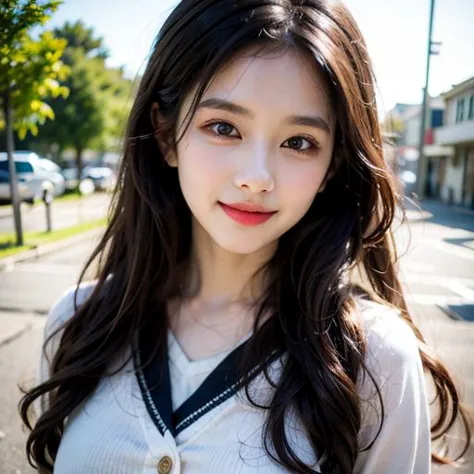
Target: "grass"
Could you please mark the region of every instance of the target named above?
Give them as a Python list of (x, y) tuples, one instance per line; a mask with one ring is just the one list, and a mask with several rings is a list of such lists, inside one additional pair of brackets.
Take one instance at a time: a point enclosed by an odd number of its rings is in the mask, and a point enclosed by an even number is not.
[[(75, 201), (83, 199), (88, 197), (87, 195), (83, 195), (77, 190), (73, 190), (75, 191), (67, 191), (63, 194), (59, 196), (55, 196), (53, 201), (54, 203), (59, 202), (64, 202)], [(36, 200), (35, 205), (39, 204), (43, 204), (43, 201), (41, 199), (37, 201)]]
[(101, 218), (74, 226), (60, 229), (49, 232), (42, 231), (36, 232), (28, 232), (24, 233), (24, 240), (25, 244), (22, 246), (15, 246), (16, 238), (15, 233), (0, 233), (0, 258), (6, 257), (29, 250), (33, 249), (41, 245), (54, 242), (68, 238), (90, 230), (92, 230), (106, 225), (106, 218)]
[(79, 191), (70, 191), (72, 192), (67, 192), (64, 194), (60, 196), (58, 196), (54, 198), (54, 202), (74, 201), (77, 200), (82, 199), (84, 196), (79, 193)]

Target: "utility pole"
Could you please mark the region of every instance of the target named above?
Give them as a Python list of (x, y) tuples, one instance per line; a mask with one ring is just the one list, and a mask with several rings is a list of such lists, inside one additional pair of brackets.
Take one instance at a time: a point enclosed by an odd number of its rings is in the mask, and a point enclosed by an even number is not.
[(417, 179), (416, 185), (417, 193), (420, 199), (424, 197), (424, 187), (425, 169), (423, 157), (424, 157), (424, 146), (425, 134), (426, 120), (429, 98), (428, 90), (430, 69), (430, 61), (431, 55), (437, 54), (439, 53), (431, 50), (432, 45), (440, 45), (441, 43), (432, 41), (432, 37), (433, 21), (435, 0), (431, 0), (430, 13), (427, 55), (426, 66), (425, 85), (423, 89), (423, 96), (420, 120), (421, 124), (420, 129), (420, 137), (418, 151), (418, 156)]

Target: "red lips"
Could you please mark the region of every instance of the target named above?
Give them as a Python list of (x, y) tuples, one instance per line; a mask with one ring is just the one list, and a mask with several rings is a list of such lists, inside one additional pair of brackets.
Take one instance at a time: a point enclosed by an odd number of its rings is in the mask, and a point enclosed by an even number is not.
[(223, 210), (230, 218), (239, 223), (246, 226), (252, 226), (262, 224), (273, 216), (277, 211), (270, 210), (260, 205), (246, 202), (226, 204), (219, 202), (219, 204)]

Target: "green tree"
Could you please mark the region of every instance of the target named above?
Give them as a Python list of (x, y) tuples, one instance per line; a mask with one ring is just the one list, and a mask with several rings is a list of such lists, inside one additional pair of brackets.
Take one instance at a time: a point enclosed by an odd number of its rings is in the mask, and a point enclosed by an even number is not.
[(107, 70), (109, 77), (109, 87), (102, 91), (103, 99), (105, 105), (104, 110), (106, 111), (105, 126), (103, 132), (94, 144), (95, 148), (101, 151), (118, 151), (121, 146), (120, 140), (122, 137), (131, 106), (134, 91), (132, 81), (128, 79), (124, 76), (124, 70), (121, 66), (120, 68), (110, 68)]
[(70, 94), (67, 100), (61, 97), (54, 99), (51, 104), (57, 119), (54, 124), (45, 124), (40, 131), (39, 140), (55, 146), (59, 155), (65, 148), (74, 148), (76, 158), (76, 165), (80, 174), (83, 167), (83, 152), (88, 148), (103, 150), (112, 148), (121, 132), (131, 93), (131, 82), (125, 79), (121, 69), (111, 69), (106, 67), (107, 52), (100, 37), (96, 37), (92, 28), (88, 28), (79, 20), (73, 24), (68, 22), (60, 28), (54, 30), (55, 36), (68, 40), (68, 45), (64, 53), (63, 60), (71, 68), (71, 73), (65, 83), (70, 90)]
[(0, 127), (6, 128), (7, 148), (12, 198), (18, 246), (23, 244), (19, 198), (16, 183), (16, 176), (13, 155), (14, 146), (13, 129), (17, 129), (20, 137), (24, 137), (29, 129), (34, 134), (38, 133), (38, 124), (44, 123), (46, 119), (54, 119), (54, 112), (46, 101), (50, 97), (66, 96), (68, 91), (61, 83), (67, 75), (67, 68), (61, 63), (61, 56), (66, 45), (66, 40), (55, 38), (51, 32), (43, 32), (37, 40), (31, 37), (31, 29), (45, 23), (61, 2), (56, 0), (47, 1), (35, 0), (2, 0), (0, 7), (0, 103), (3, 116), (0, 116)]

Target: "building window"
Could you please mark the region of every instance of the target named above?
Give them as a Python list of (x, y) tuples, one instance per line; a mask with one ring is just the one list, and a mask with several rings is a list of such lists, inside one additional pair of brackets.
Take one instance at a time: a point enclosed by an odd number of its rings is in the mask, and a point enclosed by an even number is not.
[(462, 122), (464, 119), (464, 102), (465, 102), (464, 98), (457, 100), (456, 117), (456, 123)]
[(443, 115), (444, 111), (439, 109), (432, 109), (431, 112), (431, 128), (435, 128), (440, 127), (443, 125)]
[(469, 103), (468, 116), (468, 120), (474, 119), (474, 94), (470, 96)]

